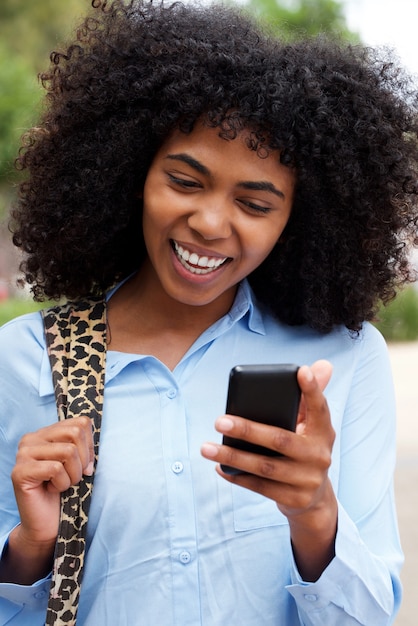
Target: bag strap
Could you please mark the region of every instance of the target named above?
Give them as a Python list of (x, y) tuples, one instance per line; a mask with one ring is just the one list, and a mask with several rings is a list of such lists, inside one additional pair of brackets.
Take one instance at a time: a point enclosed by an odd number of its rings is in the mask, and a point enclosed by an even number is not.
[[(47, 348), (51, 366), (58, 415), (59, 421), (82, 415), (92, 419), (94, 444), (94, 471), (98, 461), (101, 420), (103, 405), (106, 347), (106, 304), (104, 298), (65, 303), (63, 306), (53, 307), (42, 312)], [(59, 530), (55, 550), (51, 585), (46, 620), (46, 626), (65, 624), (69, 626), (75, 626), (84, 562), (87, 524), (94, 477), (94, 472), (92, 476), (83, 476), (81, 482), (61, 494), (61, 506)]]

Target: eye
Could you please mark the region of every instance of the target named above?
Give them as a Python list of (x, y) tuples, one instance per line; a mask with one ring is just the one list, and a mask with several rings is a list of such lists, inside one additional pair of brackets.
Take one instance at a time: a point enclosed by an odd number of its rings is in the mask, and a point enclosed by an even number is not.
[(242, 205), (243, 205), (245, 210), (254, 214), (267, 214), (271, 212), (271, 207), (268, 207), (263, 205), (257, 204), (251, 201), (241, 199), (237, 201)]
[(194, 189), (202, 187), (200, 186), (202, 185), (198, 182), (187, 178), (182, 178), (178, 176), (168, 173), (168, 177), (171, 183), (177, 186), (181, 187), (185, 189)]

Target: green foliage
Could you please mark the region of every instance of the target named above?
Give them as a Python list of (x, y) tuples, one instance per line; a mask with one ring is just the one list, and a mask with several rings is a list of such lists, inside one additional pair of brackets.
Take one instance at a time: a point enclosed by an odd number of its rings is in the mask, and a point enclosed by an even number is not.
[(247, 0), (245, 6), (272, 29), (286, 38), (293, 39), (307, 35), (311, 36), (326, 32), (336, 38), (355, 42), (359, 42), (359, 35), (348, 30), (342, 3), (336, 0)]
[(77, 23), (81, 14), (86, 12), (90, 6), (90, 0), (67, 0), (63, 3), (52, 0), (38, 0), (31, 2), (24, 0), (0, 0), (0, 185), (16, 177), (13, 163), (20, 145), (20, 138), (25, 131), (34, 124), (38, 116), (42, 91), (37, 80), (37, 73), (48, 65), (50, 52), (62, 41)]
[[(0, 186), (0, 228), (3, 221), (4, 216), (9, 212), (9, 209), (14, 198), (15, 190), (9, 185), (7, 186)], [(0, 237), (0, 246), (2, 245)], [(0, 231), (1, 234), (1, 228)]]
[(0, 41), (4, 42), (11, 55), (25, 58), (31, 66), (35, 74), (46, 66), (50, 52), (65, 39), (79, 21), (79, 17), (87, 12), (90, 8), (91, 0), (37, 0), (33, 2), (26, 0), (0, 0)]
[(410, 286), (400, 291), (396, 298), (386, 306), (381, 308), (377, 317), (377, 321), (375, 324), (387, 341), (409, 341), (418, 339), (418, 290), (416, 286)]
[[(33, 2), (26, 0), (0, 0), (0, 185), (16, 176), (13, 165), (20, 143), (20, 138), (24, 131), (34, 123), (38, 116), (42, 92), (35, 76), (48, 65), (50, 52), (58, 47), (76, 27), (82, 16), (88, 13), (91, 7), (91, 0), (37, 0)], [(265, 0), (248, 0), (247, 8), (286, 36), (293, 37), (299, 34), (313, 34), (324, 31), (346, 37), (354, 38), (348, 31), (343, 14), (342, 4), (335, 0)]]
[(44, 303), (36, 303), (28, 299), (11, 298), (0, 303), (0, 326), (12, 319), (18, 316), (35, 311), (37, 311), (46, 306)]
[(18, 150), (21, 135), (32, 125), (38, 114), (40, 98), (40, 89), (26, 61), (19, 57), (11, 57), (3, 41), (0, 40), (0, 179), (11, 178), (15, 175), (13, 167), (13, 162)]

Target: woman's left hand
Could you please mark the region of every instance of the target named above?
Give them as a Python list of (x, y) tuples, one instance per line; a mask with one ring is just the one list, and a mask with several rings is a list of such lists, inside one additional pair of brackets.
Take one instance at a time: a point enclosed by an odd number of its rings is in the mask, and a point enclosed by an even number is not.
[(294, 554), (301, 574), (306, 580), (316, 580), (334, 555), (334, 545), (337, 523), (337, 502), (328, 475), (335, 433), (331, 423), (327, 402), (322, 392), (331, 378), (332, 366), (328, 361), (318, 361), (311, 366), (301, 366), (298, 372), (298, 380), (302, 393), (301, 402), (295, 432), (229, 415), (221, 416), (216, 422), (215, 427), (220, 433), (269, 448), (283, 455), (276, 457), (263, 456), (218, 444), (204, 444), (201, 451), (203, 456), (220, 464), (231, 466), (244, 472), (236, 475), (225, 474), (218, 465), (216, 469), (225, 480), (259, 493), (275, 501), (281, 512), (288, 518)]

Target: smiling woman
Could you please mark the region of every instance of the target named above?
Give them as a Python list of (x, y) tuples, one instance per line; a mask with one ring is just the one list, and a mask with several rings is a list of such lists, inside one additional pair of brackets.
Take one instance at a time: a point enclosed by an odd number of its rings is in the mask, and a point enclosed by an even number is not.
[[(172, 370), (204, 330), (229, 311), (235, 298), (238, 284), (265, 260), (279, 240), (291, 213), (295, 181), (295, 169), (281, 164), (277, 149), (260, 152), (249, 149), (252, 133), (242, 129), (234, 139), (221, 138), (217, 129), (200, 120), (189, 134), (176, 130), (170, 134), (156, 154), (147, 173), (142, 194), (143, 216), (142, 227), (147, 256), (140, 269), (118, 289), (108, 306), (108, 322), (112, 332), (109, 346), (114, 349), (154, 354)], [(139, 320), (155, 319), (156, 311), (170, 311), (170, 323), (163, 322), (156, 333), (136, 332), (134, 338), (125, 330)], [(145, 295), (145, 284), (147, 297), (131, 302), (129, 297), (140, 289)], [(181, 331), (177, 336), (172, 332), (176, 320)], [(188, 319), (186, 335), (183, 328), (184, 319)]]
[[(295, 176), (293, 169), (281, 164), (277, 150), (261, 155), (247, 147), (252, 135), (247, 131), (241, 131), (234, 140), (219, 137), (219, 130), (200, 121), (189, 134), (177, 130), (165, 141), (152, 162), (146, 177), (143, 194), (143, 231), (149, 260), (133, 280), (152, 282), (144, 274), (152, 273), (161, 304), (169, 306), (171, 311), (180, 304), (198, 305), (200, 314), (204, 316), (203, 326), (196, 329), (197, 337), (204, 328), (229, 310), (233, 302), (238, 284), (264, 261), (279, 239), (288, 221), (292, 205)], [(175, 254), (180, 246), (183, 254)], [(213, 306), (216, 312), (212, 315), (210, 311)]]
[[(193, 19), (184, 7), (168, 7), (151, 20), (157, 30), (159, 19), (182, 14), (198, 37), (180, 39), (175, 25), (167, 24), (163, 44), (150, 26), (145, 37), (142, 32), (149, 7), (130, 2), (105, 10), (101, 21), (95, 13), (79, 31), (79, 40), (64, 53), (54, 53), (52, 69), (42, 75), (50, 104), (43, 123), (28, 134), (29, 148), (20, 155), (20, 167), (30, 169), (30, 178), (21, 189), (21, 200), (15, 212), (15, 243), (28, 253), (23, 268), (37, 298), (77, 297), (103, 291), (137, 269), (146, 254), (141, 234), (141, 195), (146, 173), (162, 141), (178, 126), (186, 135), (202, 116), (227, 140), (246, 127), (252, 132), (248, 146), (260, 156), (271, 150), (279, 150), (281, 162), (297, 171), (294, 207), (285, 235), (261, 269), (249, 278), (259, 298), (284, 321), (293, 324), (306, 323), (324, 332), (341, 323), (358, 331), (363, 320), (373, 318), (379, 300), (388, 301), (394, 294), (394, 284), (408, 279), (407, 251), (399, 239), (416, 236), (415, 221), (400, 208), (414, 196), (414, 171), (409, 159), (416, 160), (413, 138), (415, 103), (409, 93), (409, 82), (396, 65), (379, 61), (370, 49), (342, 48), (320, 39), (284, 45), (237, 23), (231, 25), (232, 11), (217, 25), (219, 41), (211, 54), (205, 47), (205, 37), (211, 38), (207, 8), (193, 9)], [(230, 28), (242, 32), (242, 42), (230, 37)], [(131, 16), (123, 30), (118, 25), (125, 13)], [(133, 61), (125, 67), (124, 54)]]
[[(66, 48), (53, 54), (51, 67), (41, 76), (47, 93), (43, 116), (25, 138), (17, 162), (26, 174), (12, 218), (14, 243), (25, 252), (22, 268), (36, 298), (73, 299), (45, 315), (25, 315), (0, 328), (0, 550), (0, 622), (16, 626), (39, 626), (63, 623), (82, 626), (189, 626), (366, 625), (391, 625), (401, 600), (400, 569), (402, 563), (392, 485), (395, 456), (395, 404), (386, 344), (370, 323), (377, 306), (411, 278), (408, 244), (415, 242), (418, 222), (418, 113), (417, 97), (401, 70), (362, 47), (339, 46), (322, 38), (286, 44), (268, 35), (237, 9), (220, 6), (169, 5), (132, 0), (92, 0), (93, 10)], [(295, 432), (235, 415), (224, 415), (229, 372), (236, 364), (275, 364), (295, 363), (301, 396)], [(222, 434), (269, 450), (269, 456), (222, 444)], [(68, 419), (57, 422), (53, 380), (61, 419), (64, 415), (63, 397), (68, 396)], [(238, 470), (232, 475), (221, 471), (226, 465)]]

